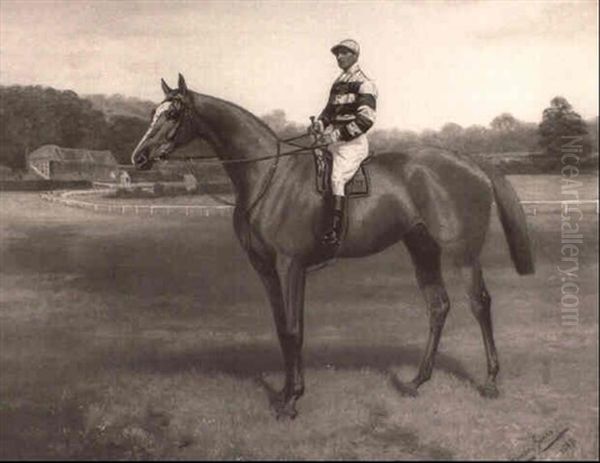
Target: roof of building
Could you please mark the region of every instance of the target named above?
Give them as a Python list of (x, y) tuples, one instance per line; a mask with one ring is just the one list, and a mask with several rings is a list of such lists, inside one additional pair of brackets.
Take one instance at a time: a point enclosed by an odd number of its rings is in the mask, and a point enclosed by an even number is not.
[(67, 162), (80, 162), (109, 165), (118, 165), (117, 161), (111, 152), (107, 150), (99, 151), (76, 148), (66, 148), (55, 145), (43, 145), (29, 154), (28, 157), (29, 162), (37, 160), (51, 160)]

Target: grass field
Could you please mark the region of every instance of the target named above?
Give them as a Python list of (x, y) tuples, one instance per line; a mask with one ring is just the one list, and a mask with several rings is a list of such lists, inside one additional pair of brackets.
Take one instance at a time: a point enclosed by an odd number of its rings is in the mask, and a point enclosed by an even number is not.
[[(407, 254), (401, 245), (365, 259), (340, 262), (308, 277), (305, 350), (307, 393), (298, 403), (299, 417), (291, 422), (276, 422), (269, 410), (269, 389), (282, 386), (281, 359), (270, 312), (262, 288), (233, 235), (230, 218), (143, 218), (97, 214), (41, 201), (35, 193), (1, 193), (0, 198), (0, 458), (87, 459), (504, 459), (523, 455), (548, 433), (569, 428), (555, 444), (541, 455), (546, 459), (598, 459), (598, 430), (598, 217), (594, 211), (585, 212), (580, 224), (585, 239), (579, 246), (577, 282), (579, 289), (578, 324), (572, 327), (561, 325), (560, 214), (540, 214), (529, 218), (537, 259), (537, 275), (519, 277), (513, 269), (499, 223), (494, 217), (482, 259), (492, 299), (495, 330), (501, 365), (498, 400), (486, 400), (475, 389), (486, 373), (481, 333), (466, 304), (459, 278), (449, 269), (445, 275), (452, 303), (432, 381), (423, 385), (418, 398), (401, 397), (387, 377), (390, 371), (407, 380), (414, 374), (426, 339), (428, 321)], [(561, 199), (559, 178), (513, 177), (522, 199)], [(582, 196), (595, 195), (593, 176), (585, 179)]]

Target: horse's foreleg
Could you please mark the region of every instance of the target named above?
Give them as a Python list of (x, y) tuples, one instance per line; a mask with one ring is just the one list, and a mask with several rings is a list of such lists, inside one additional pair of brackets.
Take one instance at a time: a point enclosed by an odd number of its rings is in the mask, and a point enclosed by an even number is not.
[(499, 371), (499, 365), (497, 353), (493, 335), (493, 330), (491, 316), (491, 298), (486, 288), (480, 264), (476, 261), (467, 268), (467, 289), (471, 310), (480, 325), (486, 354), (487, 364), (487, 381), (481, 389), (482, 396), (493, 398), (498, 396), (499, 394), (496, 384), (496, 377)]
[(301, 355), (303, 340), (303, 314), (305, 275), (304, 267), (294, 260), (287, 258), (268, 259), (249, 251), (251, 262), (259, 274), (267, 291), (271, 305), (285, 365), (285, 384), (279, 399), (275, 405), (278, 418), (285, 417), (294, 418), (296, 415), (295, 402), (304, 393), (304, 380)]
[(286, 374), (283, 396), (284, 406), (283, 412), (293, 418), (296, 414), (294, 403), (304, 392), (304, 377), (302, 361), (302, 354), (304, 317), (305, 268), (298, 260), (284, 256), (277, 256), (277, 271), (281, 283), (283, 299), (283, 304), (274, 308), (274, 314), (279, 338), (284, 357)]
[(430, 326), (428, 339), (425, 351), (421, 361), (417, 375), (411, 382), (406, 385), (408, 393), (412, 395), (416, 394), (416, 389), (431, 377), (436, 354), (446, 317), (450, 307), (449, 299), (443, 283), (441, 269), (441, 249), (424, 225), (418, 224), (406, 236), (404, 240), (416, 269), (417, 282), (424, 296), (429, 314)]

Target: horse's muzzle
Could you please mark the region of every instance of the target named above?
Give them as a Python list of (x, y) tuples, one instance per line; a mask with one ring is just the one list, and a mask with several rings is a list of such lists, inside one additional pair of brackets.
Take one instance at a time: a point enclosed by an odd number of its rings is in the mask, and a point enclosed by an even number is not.
[(138, 152), (133, 154), (132, 158), (132, 162), (136, 169), (141, 170), (147, 170), (151, 169), (154, 163), (154, 160), (150, 158), (147, 148)]
[(137, 170), (147, 170), (151, 168), (157, 160), (162, 161), (166, 160), (175, 147), (170, 142), (162, 145), (157, 149), (146, 147), (144, 147), (132, 155), (132, 162)]

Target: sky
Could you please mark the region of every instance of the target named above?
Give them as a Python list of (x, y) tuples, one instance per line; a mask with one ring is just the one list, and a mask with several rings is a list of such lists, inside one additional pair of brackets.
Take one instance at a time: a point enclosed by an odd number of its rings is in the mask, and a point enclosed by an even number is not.
[(376, 127), (406, 130), (438, 129), (445, 123), (488, 125), (494, 117), (506, 111), (523, 121), (538, 122), (553, 96), (563, 95), (585, 119), (598, 116), (598, 1), (590, 0), (570, 1), (411, 1), (407, 0), (333, 1), (260, 1), (196, 0), (192, 1), (0, 0), (0, 85), (42, 85), (84, 94), (118, 94), (161, 102), (160, 77), (175, 87), (179, 71), (183, 74), (190, 89), (232, 101), (258, 115), (282, 108), (290, 120), (308, 123), (310, 115), (318, 115), (325, 104), (331, 83), (340, 72), (329, 49), (344, 38), (353, 38), (361, 44), (360, 66), (377, 85), (379, 95)]

